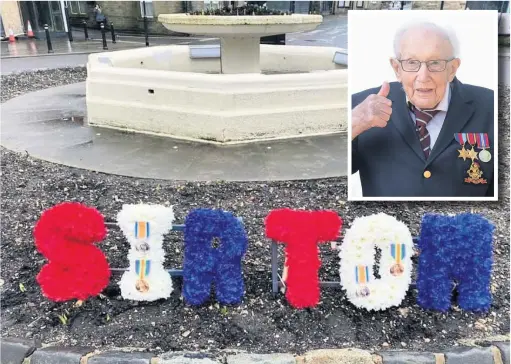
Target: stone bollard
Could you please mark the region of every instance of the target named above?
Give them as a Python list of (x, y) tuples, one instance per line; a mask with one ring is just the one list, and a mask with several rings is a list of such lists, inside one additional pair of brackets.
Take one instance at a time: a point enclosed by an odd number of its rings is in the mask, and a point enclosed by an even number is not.
[(47, 45), (48, 49), (48, 53), (53, 53), (52, 44), (51, 42), (49, 28), (47, 24), (45, 24), (44, 27), (46, 35)]

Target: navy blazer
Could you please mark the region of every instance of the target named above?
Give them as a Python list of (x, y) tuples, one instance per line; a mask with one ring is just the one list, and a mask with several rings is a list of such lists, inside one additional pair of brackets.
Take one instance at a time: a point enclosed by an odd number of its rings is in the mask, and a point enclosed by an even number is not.
[[(407, 105), (404, 90), (399, 82), (390, 82), (390, 94), (386, 97), (392, 100), (392, 114), (386, 127), (382, 128), (374, 127), (362, 133), (352, 141), (352, 173), (359, 172), (364, 197), (494, 197), (494, 92), (486, 88), (463, 84), (455, 78), (451, 84), (451, 98), (444, 123), (428, 159), (426, 160)], [(461, 147), (454, 137), (454, 133), (488, 133), (492, 158), (487, 164), (477, 160), (483, 173), (482, 178), (487, 179), (487, 184), (473, 185), (464, 182), (471, 163), (470, 159), (464, 160), (458, 157)], [(352, 109), (372, 94), (377, 94), (380, 86), (352, 95)], [(467, 142), (464, 149), (471, 149)], [(479, 151), (476, 144), (475, 151)]]

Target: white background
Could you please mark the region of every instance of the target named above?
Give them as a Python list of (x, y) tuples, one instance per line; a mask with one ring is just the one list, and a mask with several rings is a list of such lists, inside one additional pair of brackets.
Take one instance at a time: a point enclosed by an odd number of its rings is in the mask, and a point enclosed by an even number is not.
[[(348, 15), (348, 48), (349, 80), (348, 95), (371, 88), (380, 86), (383, 81), (397, 81), (388, 59), (394, 56), (393, 42), (396, 31), (404, 25), (414, 21), (428, 21), (453, 30), (458, 38), (459, 49), (460, 67), (457, 72), (457, 78), (463, 83), (481, 86), (491, 89), (496, 90), (497, 86), (498, 56), (498, 13), (494, 11), (468, 10), (454, 11), (445, 10), (435, 11), (429, 10), (421, 11), (417, 10), (407, 11), (389, 11), (349, 10)], [(348, 170), (349, 192), (349, 198), (361, 198), (360, 182), (358, 174), (351, 175)], [(347, 156), (351, 158), (351, 149)], [(348, 104), (351, 106), (351, 96)]]
[(445, 10), (441, 11), (371, 11), (348, 11), (348, 51), (349, 59), (350, 93), (354, 93), (378, 86), (384, 81), (396, 81), (394, 73), (389, 62), (389, 57), (394, 57), (393, 44), (394, 36), (397, 30), (409, 22), (418, 21), (430, 21), (441, 26), (450, 27), (456, 33), (459, 45), (461, 65), (457, 73), (458, 79), (463, 83), (476, 85), (494, 89), (496, 80), (494, 76), (497, 59), (498, 45), (497, 34), (497, 12), (472, 10), (452, 11)]

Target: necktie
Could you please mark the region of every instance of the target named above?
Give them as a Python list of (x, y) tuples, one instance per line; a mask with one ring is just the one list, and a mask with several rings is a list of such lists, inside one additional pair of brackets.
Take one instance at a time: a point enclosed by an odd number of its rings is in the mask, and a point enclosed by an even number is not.
[(426, 127), (431, 120), (440, 110), (420, 110), (410, 103), (410, 109), (414, 112), (416, 119), (416, 131), (418, 136), (426, 159), (428, 158), (431, 150), (431, 141), (429, 133)]

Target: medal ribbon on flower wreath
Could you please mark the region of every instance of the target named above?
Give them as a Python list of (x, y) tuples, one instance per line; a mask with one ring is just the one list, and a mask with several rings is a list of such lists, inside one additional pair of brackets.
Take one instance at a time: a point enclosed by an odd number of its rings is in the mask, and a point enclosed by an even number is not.
[[(140, 260), (135, 260), (135, 269), (136, 273), (139, 277), (136, 283), (136, 288), (139, 292), (144, 293), (149, 290), (149, 286), (148, 282), (144, 278), (149, 274), (150, 268), (150, 261), (144, 259)], [(147, 239), (150, 234), (150, 226), (149, 222), (137, 221), (135, 224), (135, 237), (138, 239)], [(143, 242), (137, 245), (136, 249), (139, 250), (146, 251), (144, 244), (147, 245), (147, 243)]]
[[(135, 238), (138, 239), (145, 239), (149, 238), (150, 234), (150, 223), (148, 222), (137, 221), (136, 223), (135, 221)], [(142, 242), (136, 244), (135, 247), (137, 251), (145, 253), (150, 249), (149, 245), (146, 241), (142, 241)]]
[(369, 270), (368, 266), (360, 265), (359, 265), (355, 267), (355, 278), (356, 282), (360, 287), (361, 288), (357, 290), (356, 295), (360, 297), (364, 297), (369, 295), (371, 293), (366, 285), (369, 280)]
[(478, 148), (482, 149), (479, 153), (479, 158), (482, 162), (486, 163), (490, 161), (492, 156), (491, 156), (490, 152), (485, 149), (490, 147), (489, 142), (488, 134), (486, 133), (477, 133), (476, 135)]
[(462, 146), (462, 150), (458, 150), (459, 154), (458, 158), (463, 158), (464, 162), (468, 156), (468, 151), (464, 148), (465, 144), (467, 141), (467, 134), (465, 133), (455, 133), (454, 136), (455, 140)]
[(404, 258), (406, 254), (406, 249), (405, 244), (391, 244), (391, 254), (395, 261), (395, 264), (391, 267), (390, 272), (393, 276), (400, 276), (404, 271), (404, 267), (402, 263), (401, 262)]
[(472, 161), (471, 165), (467, 173), (470, 177), (465, 178), (464, 182), (474, 184), (487, 184), (487, 180), (482, 178), (483, 171), (481, 171), (479, 163), (475, 161), (477, 159), (477, 153), (474, 149), (474, 145), (476, 144), (477, 140), (476, 133), (467, 133), (468, 141), (472, 148), (467, 152), (468, 156)]
[(136, 288), (139, 292), (144, 293), (148, 291), (149, 289), (149, 285), (147, 281), (146, 282), (145, 277), (149, 275), (150, 271), (150, 265), (151, 261), (149, 260), (144, 259), (140, 260), (136, 260), (135, 263), (135, 269), (136, 273), (139, 277), (139, 278), (136, 284)]

